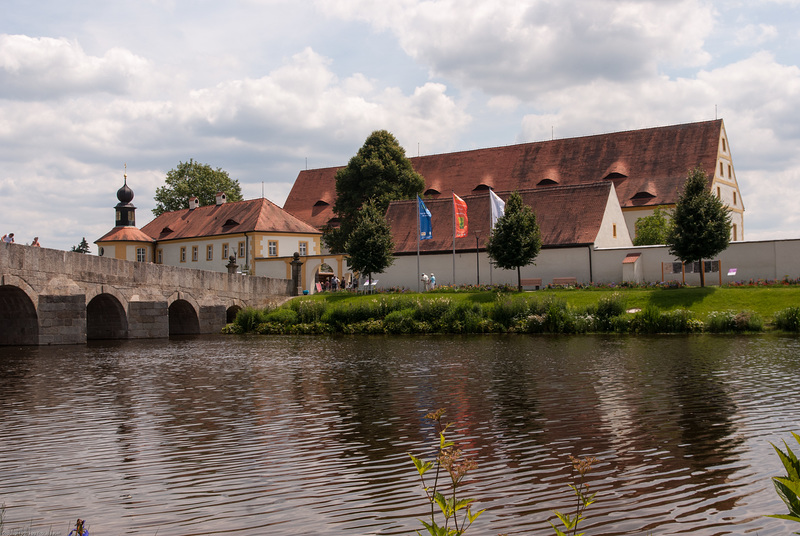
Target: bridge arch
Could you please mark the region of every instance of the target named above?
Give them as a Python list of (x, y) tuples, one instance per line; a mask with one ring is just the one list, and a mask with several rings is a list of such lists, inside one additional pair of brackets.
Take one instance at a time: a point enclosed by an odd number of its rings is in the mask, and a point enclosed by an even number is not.
[(246, 305), (243, 301), (235, 298), (232, 302), (227, 305), (226, 312), (226, 323), (232, 323), (239, 311), (243, 309)]
[(95, 296), (87, 303), (86, 316), (87, 323), (86, 332), (87, 340), (112, 339), (128, 339), (128, 320), (125, 308), (118, 297), (110, 293), (100, 293)]
[(200, 307), (195, 299), (183, 292), (176, 292), (168, 299), (169, 335), (178, 335), (199, 334), (200, 330), (199, 313)]
[(39, 345), (39, 332), (38, 317), (35, 304), (27, 293), (19, 287), (3, 283), (0, 287), (0, 345)]

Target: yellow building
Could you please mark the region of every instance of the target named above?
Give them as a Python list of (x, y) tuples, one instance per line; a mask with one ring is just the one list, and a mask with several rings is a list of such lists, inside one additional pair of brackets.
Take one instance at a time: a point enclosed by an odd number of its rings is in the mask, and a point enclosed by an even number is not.
[(187, 209), (163, 213), (140, 229), (135, 226), (135, 208), (132, 204), (133, 192), (127, 185), (127, 175), (125, 183), (116, 194), (120, 202), (116, 207), (116, 226), (97, 241), (99, 255), (127, 260), (222, 272), (228, 271), (231, 264), (237, 265), (239, 271), (253, 275), (280, 278), (291, 278), (291, 262), (295, 251), (304, 263), (301, 285), (310, 289), (319, 279), (320, 267), (325, 264), (342, 274), (342, 256), (321, 255), (321, 231), (296, 218), (265, 198), (228, 203), (224, 193), (217, 193), (215, 205), (200, 206), (197, 198), (191, 198)]

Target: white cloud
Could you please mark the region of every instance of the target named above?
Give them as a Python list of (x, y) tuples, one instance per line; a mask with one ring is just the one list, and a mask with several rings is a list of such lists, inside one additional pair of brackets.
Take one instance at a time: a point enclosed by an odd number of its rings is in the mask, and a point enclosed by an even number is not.
[(35, 38), (22, 35), (0, 34), (0, 97), (25, 100), (57, 98), (75, 93), (102, 92), (121, 94), (129, 92), (138, 83), (144, 83), (149, 65), (146, 60), (120, 48), (112, 48), (101, 57), (88, 56), (78, 43), (62, 38)]
[(369, 0), (326, 0), (319, 5), (328, 13), (342, 18), (366, 20), (380, 30), (393, 32), (407, 53), (428, 67), (435, 75), (454, 79), (466, 87), (478, 88), (491, 95), (514, 95), (524, 99), (534, 98), (537, 92), (598, 80), (631, 81), (656, 74), (661, 66), (694, 67), (707, 63), (711, 57), (703, 49), (704, 38), (712, 31), (714, 24), (713, 11), (707, 3), (696, 0), (666, 2), (655, 0), (606, 0), (567, 2), (544, 0), (500, 0), (492, 3), (479, 0), (444, 0), (437, 2), (407, 0), (389, 3), (376, 3)]
[(749, 24), (740, 29), (736, 33), (736, 42), (738, 45), (759, 46), (767, 42), (775, 39), (778, 35), (778, 30), (775, 26), (761, 23), (757, 25), (753, 24)]

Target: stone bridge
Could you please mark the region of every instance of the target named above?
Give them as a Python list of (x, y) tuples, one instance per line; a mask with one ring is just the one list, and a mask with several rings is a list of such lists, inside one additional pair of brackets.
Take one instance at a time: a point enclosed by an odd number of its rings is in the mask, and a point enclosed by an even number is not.
[(284, 301), (291, 294), (292, 280), (222, 273), (127, 261), (71, 252), (0, 242), (0, 345), (28, 345), (81, 344), (93, 339), (165, 338), (171, 335), (217, 333), (242, 307), (262, 307)]

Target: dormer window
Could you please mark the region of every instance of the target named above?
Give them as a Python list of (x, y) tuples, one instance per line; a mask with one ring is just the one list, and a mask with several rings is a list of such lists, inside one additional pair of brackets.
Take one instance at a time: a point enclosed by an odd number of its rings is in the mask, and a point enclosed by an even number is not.
[(320, 207), (327, 206), (330, 204), (323, 200), (319, 200), (313, 205), (316, 207)]
[(168, 234), (174, 231), (169, 227), (167, 226), (162, 229), (161, 234)]
[(423, 195), (427, 197), (434, 197), (438, 196), (442, 193), (434, 188), (430, 188), (425, 191)]
[(623, 179), (627, 178), (627, 176), (621, 173), (617, 172), (612, 172), (610, 173), (604, 177), (604, 180), (607, 179), (611, 180), (616, 179)]
[(473, 189), (473, 192), (477, 192), (482, 191), (491, 190), (490, 186), (483, 183), (481, 183)]
[(640, 191), (635, 194), (631, 199), (634, 200), (645, 200), (650, 199), (655, 197), (656, 196), (646, 191)]
[(557, 185), (558, 183), (552, 179), (546, 178), (541, 180), (537, 183), (537, 186), (548, 186)]
[(224, 223), (223, 227), (240, 225), (239, 224), (239, 222), (238, 222), (233, 219), (229, 219)]

